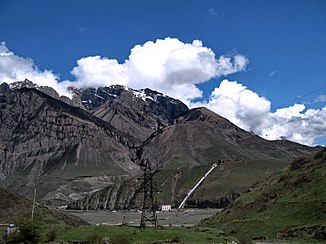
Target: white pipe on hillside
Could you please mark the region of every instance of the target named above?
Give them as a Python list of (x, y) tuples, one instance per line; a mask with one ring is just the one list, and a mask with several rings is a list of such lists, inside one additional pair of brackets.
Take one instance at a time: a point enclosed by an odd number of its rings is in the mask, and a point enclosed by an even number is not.
[(205, 179), (205, 178), (219, 165), (215, 163), (215, 164), (212, 165), (212, 166), (206, 173), (197, 183), (188, 193), (187, 195), (181, 203), (178, 208), (178, 210), (179, 210), (184, 207), (185, 204), (187, 200), (196, 189)]

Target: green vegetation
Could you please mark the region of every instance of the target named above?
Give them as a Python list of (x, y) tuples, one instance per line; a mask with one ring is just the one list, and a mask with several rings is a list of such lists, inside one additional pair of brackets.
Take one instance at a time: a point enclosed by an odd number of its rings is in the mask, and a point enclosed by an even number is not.
[[(138, 244), (153, 243), (181, 243), (185, 244), (216, 243), (230, 243), (236, 239), (231, 237), (225, 236), (224, 232), (220, 231), (215, 228), (201, 227), (185, 227), (151, 228), (141, 229), (137, 227), (123, 226), (92, 226), (70, 227), (62, 225), (41, 225), (36, 222), (31, 222), (27, 221), (24, 225), (20, 225), (22, 229), (30, 230), (30, 232), (24, 231), (24, 236), (18, 233), (8, 237), (3, 236), (3, 239), (0, 238), (0, 243), (25, 243), (45, 243), (49, 242), (53, 243), (72, 242), (101, 243), (101, 240), (109, 240), (113, 244), (130, 244), (134, 243)], [(55, 238), (49, 239), (51, 234), (55, 228)], [(1, 229), (2, 233), (5, 233), (5, 229)]]
[[(247, 191), (250, 186), (258, 181), (262, 180), (274, 173), (289, 165), (290, 159), (271, 159), (269, 160), (253, 160), (230, 162), (226, 162), (214, 169), (201, 185), (200, 185), (189, 199), (189, 201), (206, 200), (218, 202), (222, 198), (228, 196), (233, 193), (239, 193), (241, 194)], [(161, 192), (157, 196), (159, 203), (170, 204), (174, 206), (178, 206), (191, 188), (198, 182), (206, 172), (210, 169), (211, 165), (202, 165), (189, 168), (182, 167), (178, 170), (179, 174), (176, 174), (176, 169), (173, 169), (166, 167), (156, 173), (154, 177), (157, 186), (160, 186), (171, 174), (175, 173), (173, 178), (167, 181), (160, 189)]]
[(41, 230), (40, 223), (36, 221), (32, 221), (28, 219), (24, 218), (18, 221), (16, 225), (19, 229), (19, 231), (17, 231), (10, 235), (6, 237), (6, 243), (37, 243), (41, 242)]
[[(15, 193), (10, 192), (4, 189), (0, 188), (0, 224), (10, 223), (21, 224), (26, 223), (22, 220), (30, 219), (31, 215), (32, 205), (31, 201)], [(35, 207), (34, 218), (40, 225), (45, 224), (50, 224), (55, 225), (57, 224), (69, 226), (74, 226), (87, 225), (87, 222), (77, 217), (67, 214), (63, 211), (54, 210), (44, 205), (38, 205)]]
[(215, 227), (224, 230), (228, 234), (238, 236), (244, 236), (250, 238), (283, 238), (287, 239), (291, 238), (323, 240), (326, 238), (326, 193), (325, 189), (326, 183), (326, 148), (310, 158), (304, 158), (293, 161), (289, 168), (272, 175), (265, 180), (252, 187), (249, 192), (245, 194), (237, 201), (228, 208), (216, 215), (201, 222), (203, 226)]
[(81, 241), (92, 240), (96, 240), (99, 238), (109, 238), (114, 243), (166, 243), (174, 241), (174, 243), (226, 243), (229, 241), (235, 240), (234, 238), (226, 237), (224, 233), (214, 228), (199, 227), (187, 228), (157, 228), (159, 229), (151, 228), (141, 229), (136, 227), (120, 226), (106, 226), (88, 227), (78, 227), (60, 231), (58, 237), (57, 241), (72, 240), (77, 240)]
[[(324, 188), (326, 184), (326, 148), (310, 158), (294, 160), (289, 168), (277, 172), (261, 182), (257, 183), (238, 200), (220, 214), (204, 220), (200, 226), (194, 227), (147, 228), (143, 229), (127, 226), (73, 226), (59, 221), (55, 224), (40, 225), (34, 222), (16, 223), (19, 227), (29, 231), (22, 231), (22, 233), (31, 233), (32, 235), (19, 236), (19, 241), (29, 241), (33, 243), (76, 241), (91, 243), (98, 243), (102, 240), (110, 240), (110, 243), (230, 243), (251, 243), (252, 239), (278, 239), (293, 240), (299, 243), (322, 243), (326, 236), (326, 192)], [(246, 167), (258, 168), (252, 162), (243, 164), (228, 164), (214, 172), (211, 176), (217, 177), (222, 186), (231, 189), (235, 183), (228, 182), (228, 176), (235, 172), (240, 178), (242, 169)], [(197, 177), (208, 169), (201, 166), (201, 171), (194, 175), (190, 170), (183, 172), (189, 180), (188, 184), (184, 181), (182, 185), (192, 185)], [(204, 185), (204, 189), (210, 189), (212, 179), (208, 178)], [(155, 176), (165, 179), (161, 171)], [(27, 206), (31, 205), (26, 200), (20, 199)], [(17, 196), (12, 196), (7, 191), (3, 193), (11, 196), (17, 200)], [(261, 171), (261, 176), (271, 173)], [(247, 183), (252, 180), (249, 176)], [(67, 216), (63, 218), (67, 222)], [(170, 175), (171, 171), (165, 174)]]

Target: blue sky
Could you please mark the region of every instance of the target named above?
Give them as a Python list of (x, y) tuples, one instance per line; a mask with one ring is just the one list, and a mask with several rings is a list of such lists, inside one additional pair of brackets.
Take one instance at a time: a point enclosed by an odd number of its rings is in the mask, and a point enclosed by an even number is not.
[[(132, 1), (66, 0), (46, 1), (0, 0), (0, 41), (4, 42), (7, 49), (19, 57), (32, 60), (39, 71), (51, 70), (53, 74), (59, 75), (58, 81), (75, 80), (77, 76), (70, 73), (77, 64), (77, 60), (98, 55), (110, 59), (115, 59), (121, 64), (128, 60), (132, 48), (136, 45), (169, 37), (177, 39), (181, 42), (190, 44), (197, 39), (202, 42), (202, 46), (211, 49), (217, 58), (223, 55), (233, 57), (238, 54), (249, 60), (244, 67), (227, 75), (216, 75), (206, 82), (201, 81), (195, 84), (203, 94), (194, 100), (200, 105), (205, 105), (246, 129), (251, 130), (257, 126), (261, 126), (257, 133), (269, 139), (275, 139), (275, 133), (281, 133), (293, 140), (307, 144), (325, 144), (324, 124), (320, 122), (324, 117), (323, 110), (326, 100), (326, 44), (326, 0), (287, 0), (265, 1), (252, 0), (244, 1), (238, 0), (212, 1), (206, 0), (196, 1), (148, 0)], [(241, 87), (256, 94), (261, 98), (266, 98), (270, 104), (261, 105), (262, 99), (257, 99), (257, 105), (265, 108), (251, 113), (248, 104), (245, 117), (239, 110), (232, 114), (228, 114), (215, 107), (216, 103), (208, 101), (212, 98), (212, 92), (224, 79), (237, 82)], [(313, 143), (296, 137), (294, 132), (280, 132), (278, 128), (272, 136), (266, 136), (266, 126), (272, 127), (265, 119), (274, 121), (278, 127), (291, 120), (300, 118), (315, 124), (318, 130), (313, 133)], [(273, 118), (268, 117), (247, 125), (244, 121), (268, 111)], [(305, 113), (308, 109), (313, 109), (318, 115), (318, 121), (312, 122)], [(295, 104), (304, 104), (304, 109), (291, 107)], [(275, 115), (275, 110), (290, 108)], [(300, 136), (304, 136), (306, 132), (302, 129)], [(220, 101), (219, 105), (226, 103)], [(289, 115), (290, 110), (294, 113)]]

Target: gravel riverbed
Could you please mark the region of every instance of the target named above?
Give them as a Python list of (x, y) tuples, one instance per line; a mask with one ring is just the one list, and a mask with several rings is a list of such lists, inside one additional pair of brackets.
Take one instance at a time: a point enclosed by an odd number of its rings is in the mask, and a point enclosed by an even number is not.
[[(141, 217), (141, 211), (111, 211), (97, 210), (95, 211), (89, 210), (87, 211), (68, 211), (69, 213), (77, 216), (83, 219), (92, 224), (97, 225), (120, 225), (124, 222), (128, 225), (135, 226), (139, 226)], [(164, 226), (192, 226), (198, 224), (203, 219), (211, 216), (221, 211), (221, 209), (187, 209), (180, 211), (175, 210), (169, 211), (158, 211), (157, 216), (159, 225)]]

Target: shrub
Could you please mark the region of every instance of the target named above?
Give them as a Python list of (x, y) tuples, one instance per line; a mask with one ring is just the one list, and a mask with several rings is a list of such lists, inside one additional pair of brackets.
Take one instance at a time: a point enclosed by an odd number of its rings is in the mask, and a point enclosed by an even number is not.
[(129, 238), (123, 237), (118, 237), (116, 238), (112, 238), (110, 241), (111, 244), (128, 244), (130, 243), (128, 239)]
[(47, 242), (51, 242), (55, 241), (58, 235), (58, 233), (59, 229), (56, 227), (52, 227), (49, 231), (46, 236), (46, 240)]
[(177, 235), (170, 241), (173, 243), (181, 243), (181, 237), (178, 235)]
[(19, 229), (19, 231), (14, 232), (14, 233), (7, 237), (7, 243), (40, 243), (41, 239), (41, 237), (40, 224), (36, 221), (25, 218), (20, 220), (19, 220), (16, 225)]
[(254, 242), (250, 239), (252, 238), (247, 237), (243, 237), (243, 236), (239, 238), (236, 239), (238, 239), (238, 243), (241, 244), (251, 244)]
[(101, 239), (102, 238), (98, 235), (100, 234), (94, 233), (93, 233), (89, 235), (86, 240), (88, 242), (86, 243), (92, 244), (96, 244), (100, 243)]

